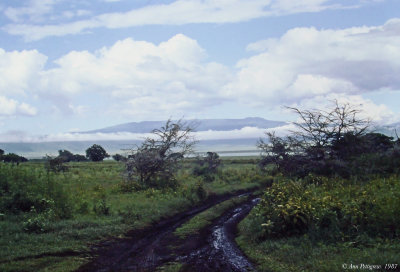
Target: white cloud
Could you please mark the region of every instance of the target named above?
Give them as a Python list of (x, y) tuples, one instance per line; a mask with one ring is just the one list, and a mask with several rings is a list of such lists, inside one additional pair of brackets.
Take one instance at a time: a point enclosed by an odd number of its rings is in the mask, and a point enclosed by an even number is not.
[[(46, 69), (47, 57), (34, 50), (7, 52), (0, 48), (0, 95), (3, 95), (49, 101), (62, 112), (82, 114), (100, 99), (107, 99), (109, 108), (101, 110), (114, 113), (138, 116), (145, 118), (151, 116), (165, 117), (166, 111), (171, 115), (182, 116), (185, 111), (189, 109), (195, 111), (217, 104), (220, 98), (219, 91), (225, 84), (231, 80), (231, 73), (228, 68), (220, 64), (212, 62), (207, 62), (207, 56), (203, 48), (194, 40), (179, 34), (164, 42), (158, 44), (142, 41), (136, 41), (129, 38), (117, 42), (110, 47), (105, 47), (95, 52), (81, 51), (73, 51), (56, 60), (54, 68)], [(76, 106), (73, 100), (78, 99), (80, 95), (86, 95), (83, 105)], [(25, 107), (26, 113), (30, 111)]]
[(25, 51), (17, 51), (7, 52), (0, 48), (0, 95), (13, 94), (22, 94), (29, 90), (33, 86), (37, 85), (38, 73), (43, 69), (47, 59), (47, 57), (35, 50)]
[[(0, 134), (0, 142), (29, 142), (33, 143), (38, 142), (51, 142), (74, 141), (123, 141), (127, 140), (136, 141), (141, 141), (148, 137), (154, 137), (154, 134), (148, 133), (131, 133), (127, 132), (109, 133), (60, 133), (45, 135), (30, 135), (24, 132), (18, 131), (12, 131)], [(234, 139), (250, 139), (252, 138), (257, 139), (264, 136), (266, 131), (277, 131), (277, 135), (285, 135), (289, 130), (294, 128), (293, 124), (268, 129), (263, 129), (255, 127), (245, 127), (241, 129), (237, 129), (228, 131), (215, 131), (211, 130), (207, 131), (194, 132), (193, 135), (195, 139), (200, 141), (209, 140)]]
[(103, 48), (94, 53), (85, 51), (77, 52), (71, 52), (56, 61), (57, 68), (43, 71), (40, 89), (49, 91), (57, 90), (60, 94), (75, 95), (85, 92), (93, 92), (110, 98), (121, 103), (115, 103), (114, 111), (136, 116), (144, 116), (155, 115), (158, 111), (160, 116), (165, 116), (165, 112), (180, 114), (188, 109), (194, 108), (199, 109), (204, 106), (209, 106), (218, 102), (218, 90), (231, 79), (230, 71), (221, 64), (206, 61), (206, 54), (196, 41), (180, 34), (166, 41), (156, 45), (152, 43), (127, 39), (117, 42), (109, 48)]
[[(76, 114), (85, 114), (95, 109), (100, 100), (106, 108), (102, 106), (97, 109), (98, 114), (117, 114), (121, 116), (133, 116), (137, 119), (165, 119), (169, 117), (179, 118), (189, 113), (193, 116), (198, 112), (204, 112), (222, 102), (229, 101), (238, 105), (263, 107), (267, 110), (282, 105), (313, 105), (337, 98), (349, 97), (366, 105), (376, 120), (387, 120), (396, 118), (387, 107), (362, 98), (363, 93), (382, 90), (395, 91), (400, 89), (400, 19), (392, 19), (382, 26), (351, 28), (339, 30), (318, 30), (314, 28), (296, 28), (290, 30), (278, 39), (270, 39), (249, 45), (248, 49), (257, 50), (254, 56), (239, 61), (235, 71), (221, 64), (209, 61), (205, 50), (194, 40), (184, 35), (179, 34), (160, 44), (134, 40), (129, 38), (93, 52), (85, 51), (72, 51), (55, 61), (55, 68), (45, 69), (47, 57), (36, 51), (6, 52), (0, 48), (0, 95), (18, 100), (25, 101), (24, 96), (50, 100), (60, 111)], [(29, 113), (29, 109), (25, 107), (25, 112)], [(19, 93), (19, 98), (12, 97)], [(79, 107), (75, 102), (79, 99)]]
[(1, 96), (0, 97), (0, 116), (9, 116), (22, 115), (33, 116), (37, 114), (37, 110), (33, 107), (25, 103), (21, 103), (13, 99), (8, 99), (7, 97)]
[(224, 91), (227, 96), (234, 97), (255, 105), (261, 106), (292, 103), (317, 96), (327, 97), (331, 94), (352, 95), (361, 95), (366, 92), (376, 91), (381, 89), (400, 90), (400, 19), (389, 20), (384, 26), (351, 28), (340, 30), (318, 30), (314, 28), (296, 28), (290, 30), (278, 39), (269, 39), (248, 45), (248, 50), (259, 52), (258, 54), (238, 62), (236, 80), (225, 86)]
[[(68, 23), (42, 24), (44, 25), (35, 24), (35, 19), (27, 23), (21, 23), (18, 19), (21, 14), (29, 14), (30, 7), (16, 9), (11, 8), (12, 12), (8, 11), (8, 17), (19, 23), (9, 24), (3, 28), (10, 34), (23, 36), (27, 41), (38, 40), (50, 36), (61, 36), (82, 33), (91, 29), (100, 27), (111, 28), (120, 28), (150, 25), (180, 25), (194, 23), (232, 23), (241, 22), (263, 17), (284, 15), (289, 14), (307, 12), (316, 12), (327, 9), (349, 8), (354, 6), (336, 4), (331, 6), (330, 0), (305, 0), (301, 1), (283, 0), (178, 0), (168, 4), (162, 4), (150, 5), (125, 12), (109, 13), (93, 16), (89, 19)], [(39, 11), (44, 10), (38, 14), (40, 15), (47, 13), (51, 5), (41, 4)], [(358, 0), (359, 5), (364, 4), (374, 0)], [(55, 1), (47, 0), (47, 2), (52, 3)], [(32, 3), (40, 2), (36, 0)]]
[(396, 114), (385, 105), (383, 104), (378, 104), (369, 99), (366, 99), (359, 95), (354, 95), (338, 94), (332, 93), (325, 96), (316, 96), (304, 99), (300, 101), (288, 105), (294, 107), (301, 109), (308, 109), (329, 110), (333, 109), (335, 99), (340, 104), (348, 104), (361, 111), (356, 117), (367, 120), (370, 120), (372, 124), (377, 124), (381, 125), (394, 123), (400, 121), (400, 115)]
[(9, 7), (5, 9), (4, 14), (11, 20), (18, 23), (27, 20), (33, 23), (41, 22), (44, 20), (44, 16), (51, 13), (53, 10), (53, 6), (60, 0), (30, 0), (26, 6), (21, 7), (17, 8), (13, 7)]

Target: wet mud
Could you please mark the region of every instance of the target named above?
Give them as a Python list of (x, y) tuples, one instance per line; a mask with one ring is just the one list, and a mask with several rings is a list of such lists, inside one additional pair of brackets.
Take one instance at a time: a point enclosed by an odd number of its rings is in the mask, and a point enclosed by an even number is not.
[(238, 248), (235, 242), (235, 237), (237, 224), (246, 216), (257, 203), (258, 199), (247, 192), (241, 196), (249, 196), (249, 200), (224, 213), (221, 217), (215, 220), (212, 225), (201, 230), (199, 234), (193, 235), (183, 239), (176, 237), (173, 233), (177, 228), (201, 212), (221, 202), (238, 195), (232, 195), (210, 199), (208, 203), (159, 223), (150, 229), (131, 233), (129, 238), (111, 241), (105, 243), (94, 249), (95, 258), (89, 263), (81, 267), (76, 271), (158, 271), (162, 266), (172, 263), (179, 263), (183, 265), (180, 271), (255, 271), (254, 267)]

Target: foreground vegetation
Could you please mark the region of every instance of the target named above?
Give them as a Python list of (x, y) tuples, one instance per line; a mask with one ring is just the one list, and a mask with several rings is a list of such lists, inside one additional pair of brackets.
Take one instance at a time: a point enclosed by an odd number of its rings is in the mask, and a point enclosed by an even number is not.
[(196, 164), (192, 161), (185, 161), (183, 166), (176, 175), (177, 186), (173, 188), (157, 188), (135, 189), (136, 184), (126, 180), (123, 174), (125, 167), (124, 163), (111, 161), (95, 162), (67, 162), (68, 171), (54, 172), (45, 167), (44, 163), (0, 164), (0, 271), (73, 271), (88, 260), (91, 245), (113, 237), (122, 237), (129, 230), (148, 227), (162, 219), (188, 209), (204, 201), (211, 195), (219, 195), (240, 190), (247, 190), (258, 187), (269, 180), (260, 174), (256, 167), (245, 160), (223, 160), (224, 166), (215, 173), (211, 181), (202, 176), (191, 174)]
[(273, 133), (268, 133), (268, 141), (260, 140), (259, 147), (265, 152), (260, 164), (267, 172), (275, 174), (273, 185), (266, 190), (259, 203), (244, 221), (239, 224), (239, 235), (237, 242), (247, 255), (257, 264), (260, 271), (330, 271), (357, 270), (399, 270), (400, 249), (400, 140), (369, 131), (368, 120), (359, 119), (357, 115), (360, 111), (347, 104), (341, 105), (336, 101), (333, 109), (326, 111), (293, 109), (303, 121), (295, 124), (299, 129), (286, 137), (278, 137)]
[(342, 265), (355, 265), (364, 264), (375, 265), (396, 264), (400, 258), (400, 219), (398, 215), (400, 210), (400, 177), (396, 175), (389, 177), (373, 177), (365, 182), (354, 179), (348, 179), (317, 177), (310, 175), (303, 179), (295, 180), (282, 177), (277, 177), (272, 187), (267, 190), (262, 197), (261, 203), (252, 211), (248, 217), (239, 224), (239, 235), (237, 242), (248, 256), (257, 263), (260, 271), (343, 271)]

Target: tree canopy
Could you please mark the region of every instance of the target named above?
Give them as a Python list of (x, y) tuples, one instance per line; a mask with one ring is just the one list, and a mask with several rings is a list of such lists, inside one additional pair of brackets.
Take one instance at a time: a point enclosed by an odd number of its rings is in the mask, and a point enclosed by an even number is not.
[(86, 150), (86, 157), (92, 161), (97, 162), (97, 161), (101, 161), (108, 157), (110, 157), (109, 156), (106, 151), (102, 146), (95, 144), (94, 144)]
[[(387, 156), (397, 156), (394, 139), (379, 133), (369, 132), (369, 120), (360, 117), (361, 111), (347, 103), (342, 105), (335, 101), (332, 108), (327, 110), (303, 110), (296, 108), (289, 108), (299, 116), (301, 121), (293, 123), (297, 129), (291, 132), (288, 136), (278, 137), (272, 132), (266, 132), (267, 139), (260, 139), (257, 146), (262, 150), (263, 154), (259, 165), (264, 168), (272, 163), (278, 170), (284, 173), (301, 177), (311, 173), (326, 175), (337, 175), (347, 176), (356, 171), (387, 171), (380, 166)], [(390, 157), (394, 160), (389, 160), (384, 168), (393, 168), (396, 161), (395, 157)], [(376, 158), (362, 161), (367, 153)], [(366, 167), (365, 163), (369, 163), (371, 167)]]

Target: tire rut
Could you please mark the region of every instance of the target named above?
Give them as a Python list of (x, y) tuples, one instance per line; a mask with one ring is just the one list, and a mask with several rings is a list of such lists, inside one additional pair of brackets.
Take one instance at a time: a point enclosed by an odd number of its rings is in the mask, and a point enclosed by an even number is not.
[[(254, 197), (227, 212), (209, 227), (201, 231), (199, 235), (192, 236), (182, 242), (172, 234), (177, 228), (198, 214), (226, 200), (243, 195), (250, 195), (251, 192), (242, 192), (234, 194), (211, 198), (208, 203), (160, 222), (157, 225), (150, 229), (139, 231), (135, 231), (129, 234), (130, 238), (121, 239), (105, 242), (96, 248), (94, 254), (98, 256), (87, 264), (81, 267), (76, 271), (96, 271), (100, 272), (117, 271), (155, 271), (156, 268), (171, 262), (178, 262), (183, 263), (183, 271), (252, 271), (254, 268), (237, 247), (234, 241), (234, 235), (237, 223), (244, 218), (255, 204)], [(218, 227), (223, 228), (219, 231), (223, 234), (227, 247), (219, 245), (218, 248), (214, 247), (215, 234)]]

